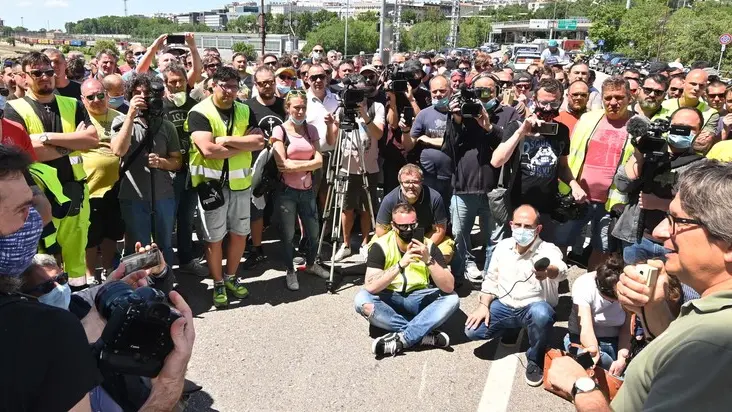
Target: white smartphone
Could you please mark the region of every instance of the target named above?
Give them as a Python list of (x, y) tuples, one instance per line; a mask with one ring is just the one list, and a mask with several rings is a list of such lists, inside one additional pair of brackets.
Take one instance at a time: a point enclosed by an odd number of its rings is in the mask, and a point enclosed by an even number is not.
[(651, 266), (647, 264), (640, 264), (635, 266), (636, 270), (640, 276), (644, 277), (646, 285), (647, 285), (652, 293), (655, 288), (656, 283), (658, 274), (658, 268)]

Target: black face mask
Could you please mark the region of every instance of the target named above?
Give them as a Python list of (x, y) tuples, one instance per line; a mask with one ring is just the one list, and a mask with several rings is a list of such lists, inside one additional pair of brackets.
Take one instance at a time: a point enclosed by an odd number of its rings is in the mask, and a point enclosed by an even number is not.
[(399, 237), (404, 243), (409, 244), (413, 238), (413, 234), (414, 230), (412, 229), (408, 229), (406, 230), (397, 228), (397, 233)]
[(413, 89), (418, 87), (421, 83), (421, 79), (409, 79), (408, 82), (409, 84)]

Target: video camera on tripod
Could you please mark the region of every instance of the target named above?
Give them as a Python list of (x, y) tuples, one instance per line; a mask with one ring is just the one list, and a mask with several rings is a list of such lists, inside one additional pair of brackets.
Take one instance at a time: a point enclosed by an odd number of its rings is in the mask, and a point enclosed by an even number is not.
[(358, 115), (358, 108), (365, 98), (365, 91), (356, 87), (350, 78), (347, 77), (343, 79), (344, 88), (340, 94), (341, 108), (343, 109), (339, 124), (340, 129), (348, 131), (355, 130), (358, 126), (356, 122), (356, 118)]

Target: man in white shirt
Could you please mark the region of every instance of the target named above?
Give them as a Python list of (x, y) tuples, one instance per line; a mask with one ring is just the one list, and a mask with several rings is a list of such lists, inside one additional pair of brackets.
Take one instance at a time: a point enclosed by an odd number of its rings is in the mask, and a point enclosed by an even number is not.
[[(470, 340), (492, 339), (501, 336), (508, 330), (525, 327), (528, 333), (530, 347), (527, 351), (526, 383), (532, 386), (539, 386), (543, 381), (543, 364), (545, 350), (553, 328), (555, 314), (554, 307), (558, 302), (558, 283), (566, 278), (567, 265), (563, 261), (563, 254), (554, 244), (542, 241), (539, 237), (542, 227), (540, 223), (538, 211), (529, 205), (523, 205), (515, 209), (511, 223), (512, 237), (501, 241), (497, 244), (492, 256), (479, 298), (480, 306), (467, 318), (465, 332)], [(545, 258), (549, 260), (547, 267), (546, 262)]]
[(307, 123), (315, 126), (318, 131), (319, 140), (319, 149), (323, 155), (323, 167), (316, 172), (313, 179), (315, 192), (318, 194), (318, 203), (322, 211), (325, 202), (325, 190), (320, 190), (325, 188), (325, 171), (328, 167), (330, 156), (334, 148), (337, 135), (327, 126), (328, 122), (332, 123), (333, 115), (336, 111), (339, 105), (339, 101), (336, 95), (331, 92), (328, 87), (329, 83), (328, 77), (322, 66), (318, 64), (313, 64), (308, 71), (308, 79), (310, 87), (308, 88), (307, 95), (308, 104), (306, 110), (306, 119)]
[(547, 48), (542, 51), (540, 58), (541, 61), (540, 64), (544, 65), (547, 60), (551, 57), (555, 57), (559, 63), (564, 62), (566, 57), (565, 55), (565, 51), (559, 47), (557, 40), (550, 40), (547, 44)]

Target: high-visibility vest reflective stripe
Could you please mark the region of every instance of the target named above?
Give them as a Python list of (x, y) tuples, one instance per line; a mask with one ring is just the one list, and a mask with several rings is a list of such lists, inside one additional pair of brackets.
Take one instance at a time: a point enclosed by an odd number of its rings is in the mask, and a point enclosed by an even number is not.
[[(46, 132), (42, 122), (37, 115), (30, 104), (24, 99), (16, 99), (8, 102), (23, 119), (27, 130), (28, 134), (40, 134)], [(77, 99), (56, 95), (55, 98), (59, 109), (61, 120), (63, 133), (72, 133), (76, 131), (77, 125), (75, 125)], [(86, 174), (83, 168), (83, 161), (80, 151), (73, 151), (67, 156), (72, 167), (75, 180), (80, 181), (86, 179)]]
[[(192, 184), (194, 188), (204, 181), (220, 179), (224, 163), (223, 159), (207, 159), (200, 152), (193, 141), (190, 148), (189, 164)], [(252, 156), (251, 152), (242, 152), (229, 159), (229, 189), (234, 190), (244, 190), (250, 188), (252, 179), (251, 174)], [(197, 112), (203, 115), (209, 120), (214, 138), (230, 135), (213, 102), (212, 96), (192, 107), (191, 112)], [(249, 106), (235, 101), (232, 121), (234, 121), (233, 128), (230, 133), (234, 136), (243, 136), (249, 126)], [(187, 119), (183, 128), (189, 132)]]
[(54, 216), (52, 220), (44, 227), (40, 243), (40, 245), (48, 254), (56, 254), (60, 253), (60, 247), (57, 242), (57, 223), (66, 215), (63, 211), (66, 204), (66, 211), (71, 200), (64, 194), (62, 185), (58, 179), (56, 169), (42, 163), (36, 162), (29, 167), (29, 171), (34, 180), (39, 187), (46, 195), (52, 207), (52, 210), (63, 215), (58, 217)]
[[(410, 263), (400, 274), (399, 273), (386, 289), (402, 293), (407, 293), (429, 287), (429, 271), (426, 264), (421, 261)], [(395, 230), (391, 230), (377, 240), (375, 243), (381, 246), (385, 256), (385, 262), (384, 269), (390, 268), (397, 264), (403, 256), (398, 247)], [(428, 239), (423, 239), (426, 246), (431, 249), (432, 243)]]
[[(568, 165), (574, 177), (579, 180), (582, 168), (589, 145), (590, 140), (599, 123), (605, 115), (604, 110), (595, 110), (583, 114), (575, 126), (571, 140), (568, 158)], [(618, 191), (613, 181), (608, 191), (608, 198), (605, 204), (605, 210), (609, 212), (615, 205), (628, 203), (628, 197), (625, 193)], [(620, 160), (616, 168), (622, 164), (625, 164), (632, 154), (634, 149), (630, 141), (630, 136), (628, 136), (622, 150), (623, 150)], [(565, 195), (571, 193), (571, 188), (561, 180), (559, 183), (559, 192)]]

